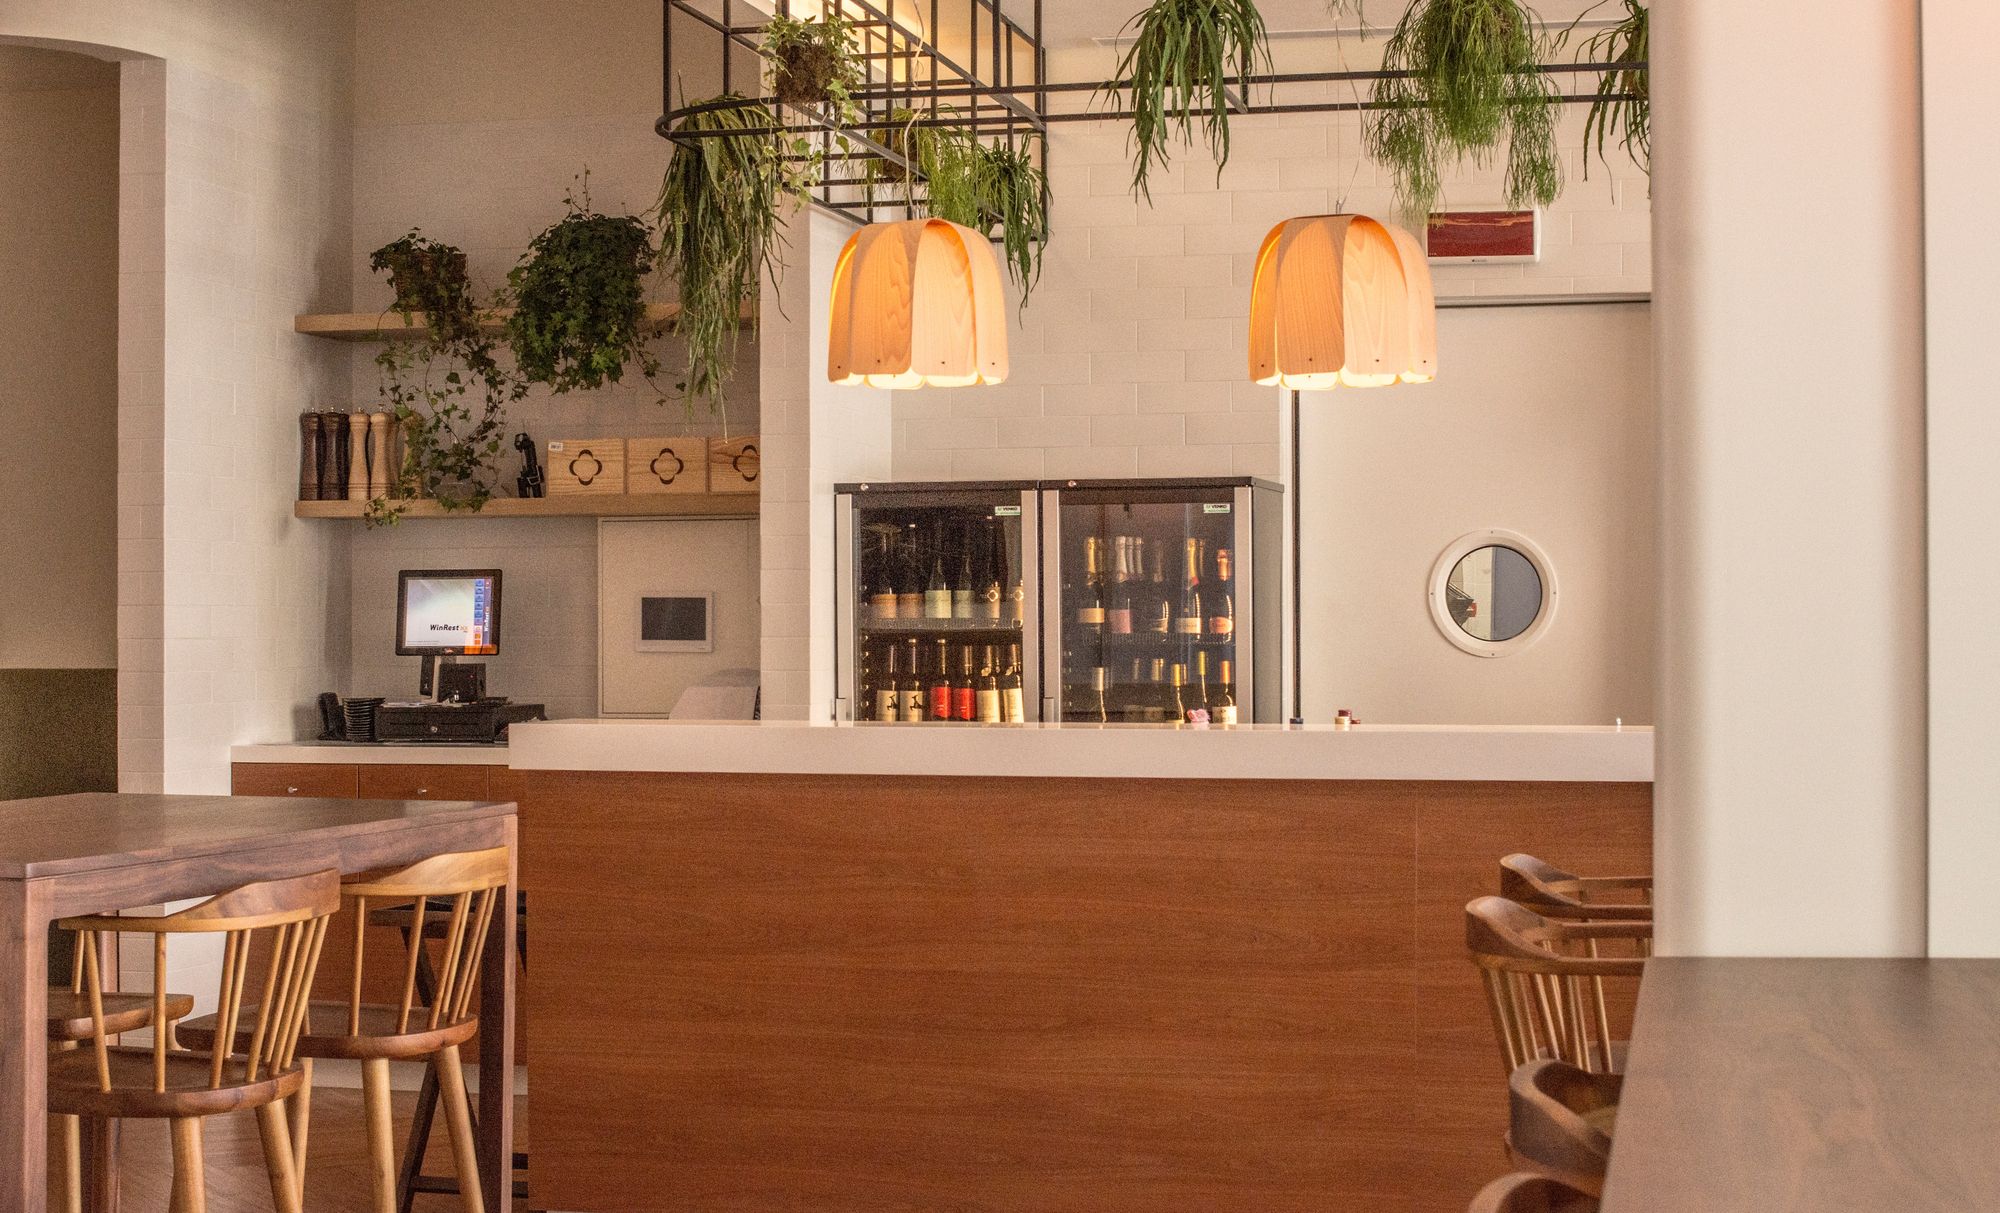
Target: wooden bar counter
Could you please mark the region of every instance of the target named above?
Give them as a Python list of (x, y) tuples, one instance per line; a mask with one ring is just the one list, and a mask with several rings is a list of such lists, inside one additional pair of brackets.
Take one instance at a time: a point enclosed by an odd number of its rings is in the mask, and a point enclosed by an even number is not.
[[(1463, 903), (1494, 888), (1499, 856), (1524, 849), (1585, 872), (1649, 870), (1651, 734), (1580, 731), (1541, 765), (1580, 778), (1479, 780), (1441, 756), (1469, 731), (1437, 731), (1398, 760), (1358, 732), (1098, 730), (1095, 749), (1047, 728), (731, 726), (589, 721), (517, 726), (510, 759), (521, 791), (522, 878), (536, 908), (526, 986), (532, 1022), (533, 1207), (572, 1210), (1301, 1210), (1454, 1209), (1501, 1169), (1505, 1092), (1497, 1045), (1461, 940)], [(1387, 778), (1396, 762), (1424, 760), (1451, 769), (1449, 779)], [(929, 773), (974, 755), (976, 776)], [(1546, 745), (1550, 731), (1520, 730), (1522, 746)], [(1344, 763), (1375, 775), (1331, 779)]]

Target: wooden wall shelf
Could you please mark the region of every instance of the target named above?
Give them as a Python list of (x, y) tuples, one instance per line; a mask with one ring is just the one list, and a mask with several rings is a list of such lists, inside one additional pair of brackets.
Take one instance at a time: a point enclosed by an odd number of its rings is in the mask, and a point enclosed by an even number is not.
[[(391, 309), (379, 312), (303, 314), (295, 315), (294, 328), (297, 333), (335, 340), (358, 342), (425, 336), (429, 330), (427, 319), (419, 315), (406, 322), (401, 314)], [(679, 303), (647, 305), (646, 326), (655, 331), (671, 327), (681, 311)], [(483, 309), (479, 314), (480, 330), (487, 333), (500, 333), (514, 309)], [(745, 305), (740, 320), (746, 326), (754, 326), (758, 314), (754, 305)]]
[[(754, 493), (714, 493), (710, 494), (577, 494), (528, 499), (514, 498), (493, 498), (477, 513), (467, 510), (446, 511), (434, 501), (416, 500), (404, 503), (403, 520), (419, 520), (445, 518), (606, 517), (754, 517), (759, 511), (759, 496)], [(367, 503), (360, 501), (295, 501), (294, 516), (303, 519), (360, 519), (366, 515)]]

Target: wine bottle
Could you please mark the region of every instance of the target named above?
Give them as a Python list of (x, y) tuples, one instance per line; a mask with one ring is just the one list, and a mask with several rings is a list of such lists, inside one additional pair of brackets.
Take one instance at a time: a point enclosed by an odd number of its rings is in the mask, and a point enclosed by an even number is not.
[(961, 668), (959, 676), (953, 686), (954, 709), (952, 718), (961, 721), (973, 721), (976, 717), (976, 688), (973, 670), (973, 655), (971, 645), (966, 645), (961, 648)]
[(979, 618), (987, 622), (1001, 621), (1003, 595), (1002, 576), (1005, 559), (1004, 539), (998, 524), (988, 521), (988, 545), (986, 577), (982, 585), (977, 613)]
[(1168, 710), (1168, 719), (1176, 723), (1184, 723), (1188, 720), (1189, 712), (1185, 691), (1186, 668), (1182, 663), (1174, 663), (1171, 667), (1171, 683), (1166, 703)]
[(928, 690), (927, 717), (934, 721), (950, 721), (953, 717), (954, 699), (949, 670), (947, 641), (940, 639), (936, 643), (936, 659)]
[(1114, 538), (1112, 587), (1110, 604), (1106, 617), (1106, 628), (1110, 633), (1123, 635), (1133, 631), (1133, 614), (1131, 560), (1135, 537), (1119, 536)]
[(1164, 577), (1164, 560), (1167, 541), (1154, 541), (1151, 547), (1150, 580), (1144, 629), (1153, 633), (1166, 634), (1172, 631), (1173, 603), (1167, 589)]
[(875, 696), (875, 720), (883, 722), (893, 722), (900, 719), (900, 696), (901, 684), (899, 680), (896, 648), (892, 645), (888, 649), (888, 662), (885, 676), (877, 685)]
[(1102, 542), (1098, 537), (1092, 536), (1085, 539), (1085, 581), (1076, 599), (1077, 604), (1075, 616), (1076, 623), (1088, 632), (1101, 632), (1105, 624), (1106, 610), (1103, 594), (1101, 562)]
[(1010, 646), (1007, 668), (1000, 680), (1001, 714), (1004, 723), (1025, 723), (1024, 687), (1021, 666), (1020, 646), (1015, 644)]
[(1212, 721), (1214, 715), (1210, 709), (1211, 694), (1209, 678), (1208, 655), (1206, 649), (1196, 652), (1196, 680), (1186, 699), (1186, 707), (1190, 713), (1200, 712), (1203, 721)]
[(931, 570), (924, 594), (923, 615), (926, 619), (948, 619), (952, 617), (952, 594), (944, 573), (944, 547), (941, 527), (934, 533)]
[(898, 603), (897, 618), (903, 620), (922, 619), (924, 600), (920, 555), (914, 525), (908, 528), (902, 544), (901, 570), (898, 582)]
[(1092, 668), (1089, 687), (1080, 697), (1077, 707), (1068, 714), (1071, 720), (1089, 723), (1102, 723), (1107, 721), (1108, 715), (1105, 695), (1106, 673), (1102, 666)]
[(1206, 631), (1211, 636), (1225, 639), (1234, 635), (1234, 615), (1233, 594), (1231, 589), (1232, 559), (1230, 549), (1222, 548), (1215, 551), (1216, 583), (1207, 589), (1204, 600), (1208, 612)]
[(975, 714), (978, 721), (984, 723), (1000, 723), (1002, 719), (1001, 691), (995, 667), (994, 646), (988, 645), (985, 650), (976, 686), (975, 699)]
[(1209, 703), (1211, 723), (1225, 725), (1236, 725), (1238, 715), (1237, 706), (1231, 685), (1232, 665), (1229, 659), (1221, 659), (1218, 665), (1218, 681)]
[(1168, 690), (1166, 683), (1166, 663), (1164, 658), (1153, 658), (1150, 663), (1144, 695), (1140, 701), (1140, 714), (1143, 721), (1150, 723), (1159, 723), (1170, 719), (1171, 705), (1167, 702)]
[(1175, 617), (1174, 630), (1176, 634), (1198, 636), (1203, 633), (1205, 622), (1202, 606), (1200, 576), (1200, 551), (1199, 540), (1190, 537), (1185, 543), (1185, 583), (1182, 593), (1180, 608)]
[(951, 586), (951, 617), (956, 620), (971, 621), (974, 617), (974, 582), (972, 545), (967, 534), (961, 533), (960, 561), (957, 576)]
[(906, 722), (922, 722), (925, 718), (925, 688), (918, 667), (918, 641), (913, 638), (908, 641), (908, 671), (899, 693), (899, 707), (901, 719)]
[(896, 583), (896, 551), (891, 534), (882, 534), (877, 548), (868, 599), (872, 617), (878, 621), (894, 621), (898, 616), (898, 597)]

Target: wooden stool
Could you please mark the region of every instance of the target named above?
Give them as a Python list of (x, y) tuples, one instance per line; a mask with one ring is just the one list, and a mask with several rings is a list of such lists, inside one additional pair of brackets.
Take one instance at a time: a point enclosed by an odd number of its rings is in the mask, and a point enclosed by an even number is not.
[(1563, 1062), (1544, 1058), (1519, 1067), (1510, 1078), (1510, 1124), (1507, 1146), (1520, 1169), (1560, 1179), (1590, 1196), (1602, 1197), (1623, 1078), (1616, 1074), (1593, 1074)]
[(1514, 1174), (1496, 1180), (1481, 1191), (1469, 1207), (1468, 1213), (1598, 1213), (1599, 1200), (1557, 1180), (1532, 1174)]
[(1615, 877), (1584, 877), (1559, 869), (1534, 856), (1516, 853), (1500, 860), (1500, 895), (1547, 917), (1587, 921), (1651, 921), (1654, 912), (1651, 904), (1652, 876)]
[[(416, 1194), (458, 1195), (461, 1191), (456, 1177), (424, 1174), (422, 1167), (427, 1153), (440, 1096), (435, 1068), (427, 1068), (420, 1085), (416, 1105), (404, 1144), (397, 1180), (397, 1213), (412, 1213)], [(402, 934), (406, 948), (417, 948), (414, 919), (410, 905), (372, 909), (368, 925), (394, 928)], [(433, 1003), (438, 980), (428, 955), (420, 949), (416, 980), (418, 997), (425, 1006)], [(520, 964), (526, 965), (526, 894), (516, 894), (515, 945)], [(425, 939), (444, 940), (449, 926), (449, 914), (439, 909), (426, 913), (422, 931)], [(528, 1154), (518, 1150), (513, 1152), (512, 1165), (517, 1172), (528, 1168)], [(527, 1180), (516, 1178), (512, 1194), (521, 1200), (528, 1196)], [(471, 1111), (472, 1127), (478, 1128), (477, 1109)]]
[[(201, 1120), (247, 1107), (256, 1110), (277, 1213), (299, 1213), (299, 1189), (286, 1121), (280, 1103), (299, 1091), (305, 1077), (292, 1060), (328, 918), (339, 906), (339, 874), (331, 870), (307, 876), (246, 885), (170, 915), (151, 917), (85, 917), (62, 920), (61, 927), (78, 931), (92, 1024), (91, 1047), (60, 1054), (49, 1065), (48, 1094), (50, 1112), (98, 1122), (133, 1118), (170, 1120), (173, 1149), (172, 1213), (204, 1213), (206, 1200), (201, 1151)], [(168, 1031), (156, 1032), (150, 1048), (111, 1047), (97, 947), (98, 936), (145, 932), (154, 936), (154, 1024), (167, 1021), (166, 937), (176, 934), (224, 934), (224, 961), (218, 999), (225, 1040), (237, 1039), (246, 982), (256, 960), (263, 960), (262, 993), (244, 1055), (235, 1057), (219, 1044), (204, 1055), (174, 1047)]]
[[(1506, 1075), (1538, 1058), (1553, 1057), (1592, 1072), (1622, 1071), (1625, 1042), (1612, 1040), (1604, 981), (1641, 977), (1646, 959), (1639, 949), (1651, 938), (1651, 922), (1578, 923), (1545, 918), (1508, 899), (1482, 896), (1466, 907), (1466, 937), (1469, 954), (1484, 978)], [(1630, 952), (1624, 956), (1603, 956), (1605, 950)]]
[[(508, 877), (508, 849), (438, 855), (394, 872), (349, 881), (341, 891), (355, 906), (354, 961), (347, 1000), (314, 1002), (296, 1046), (299, 1057), (361, 1061), (373, 1211), (394, 1213), (398, 1190), (390, 1098), (390, 1061), (427, 1059), (435, 1075), (458, 1173), (461, 1202), (467, 1213), (484, 1213), (472, 1126), (459, 1049), (479, 1029), (478, 1000), (483, 947)], [(370, 900), (410, 903), (411, 937), (417, 941), (403, 956), (403, 987), (399, 1005), (362, 1003), (365, 942)], [(426, 1008), (418, 1002), (417, 980), (429, 900), (448, 900), (449, 907), (437, 987)], [(182, 1025), (178, 1034), (196, 1048), (216, 1039), (221, 1030), (216, 1017), (202, 1017)], [(297, 1136), (304, 1139), (309, 1123), (309, 1094), (292, 1109)]]

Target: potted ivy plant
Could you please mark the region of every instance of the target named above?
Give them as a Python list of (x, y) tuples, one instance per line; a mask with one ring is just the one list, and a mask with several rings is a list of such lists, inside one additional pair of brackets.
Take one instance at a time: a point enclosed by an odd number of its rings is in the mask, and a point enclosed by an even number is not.
[(507, 295), (514, 309), (506, 324), (506, 335), (520, 372), (528, 381), (548, 384), (557, 393), (621, 382), (626, 367), (635, 363), (648, 379), (657, 373), (660, 364), (647, 345), (645, 281), (653, 268), (656, 249), (652, 228), (636, 216), (600, 214), (591, 207), (586, 173), (579, 198), (566, 196), (567, 215), (535, 237), (520, 263), (509, 273)]
[(853, 95), (861, 89), (865, 79), (854, 41), (852, 20), (831, 7), (819, 19), (802, 19), (782, 14), (774, 17), (762, 30), (762, 49), (769, 62), (767, 71), (771, 93), (779, 103), (796, 108), (820, 108), (837, 124), (846, 125), (857, 107)]
[(781, 197), (802, 184), (785, 165), (783, 148), (770, 133), (777, 125), (769, 108), (728, 93), (690, 108), (674, 129), (679, 135), (656, 205), (655, 221), (660, 237), (659, 258), (679, 287), (678, 332), (685, 348), (685, 370), (678, 385), (691, 411), (697, 399), (718, 410), (733, 367), (742, 309), (757, 293), (760, 274), (777, 275), (780, 236), (778, 209)]
[(1371, 153), (1392, 168), (1402, 208), (1414, 215), (1426, 215), (1435, 207), (1445, 166), (1462, 158), (1488, 163), (1503, 140), (1508, 143), (1505, 192), (1511, 205), (1552, 202), (1562, 187), (1561, 161), (1555, 146), (1556, 91), (1539, 68), (1542, 45), (1533, 11), (1519, 0), (1413, 0), (1385, 45), (1384, 75), (1373, 90), (1376, 109), (1364, 132)]
[[(1191, 143), (1197, 120), (1220, 173), (1229, 156), (1229, 116), (1233, 86), (1272, 65), (1265, 22), (1253, 0), (1156, 0), (1127, 24), (1133, 41), (1119, 62), (1116, 75), (1129, 86), (1134, 164), (1133, 192), (1150, 200), (1149, 178), (1152, 167), (1169, 162), (1169, 136)], [(1121, 88), (1113, 81), (1100, 91), (1116, 101)]]
[(504, 430), (506, 406), (525, 395), (527, 383), (497, 360), (495, 335), (482, 330), (462, 251), (412, 232), (371, 255), (371, 269), (392, 274), (397, 294), (396, 309), (412, 327), (420, 315), (428, 322), (419, 334), (385, 341), (375, 360), (383, 375), (381, 392), (397, 420), (403, 462), (391, 475), (391, 494), (370, 501), (366, 516), (369, 526), (392, 525), (400, 519), (409, 498), (435, 499), (446, 510), (478, 510), (490, 499)]

